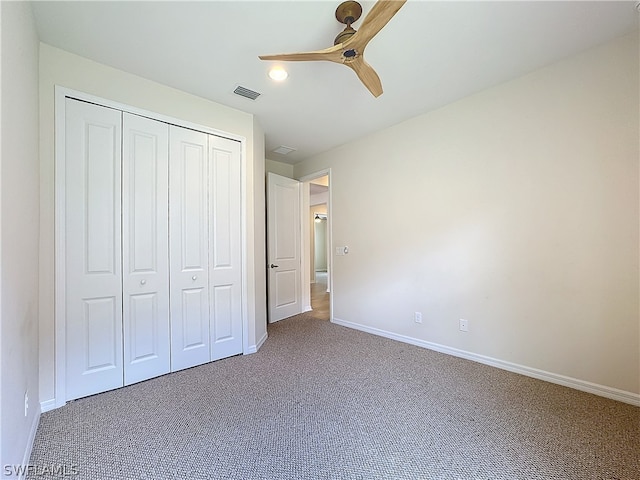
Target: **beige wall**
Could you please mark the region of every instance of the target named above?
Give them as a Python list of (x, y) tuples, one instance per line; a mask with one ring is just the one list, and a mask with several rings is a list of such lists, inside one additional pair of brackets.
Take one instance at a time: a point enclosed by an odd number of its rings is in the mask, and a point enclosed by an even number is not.
[(248, 267), (254, 272), (255, 278), (253, 291), (249, 291), (249, 299), (254, 311), (249, 313), (249, 317), (255, 319), (255, 338), (250, 344), (259, 347), (267, 338), (267, 315), (266, 311), (267, 299), (266, 270), (266, 207), (265, 162), (264, 153), (265, 145), (264, 130), (254, 118), (254, 151), (255, 156), (253, 176), (254, 184), (254, 210), (253, 214), (254, 220), (254, 251), (253, 264)]
[[(26, 461), (39, 416), (38, 391), (38, 248), (39, 186), (38, 167), (38, 42), (30, 5), (26, 2), (0, 2), (1, 58), (1, 89), (0, 238), (0, 308), (1, 314), (0, 333), (1, 369), (0, 464), (5, 475), (5, 466), (19, 465)], [(25, 392), (29, 394), (29, 408), (25, 417)]]
[[(425, 343), (489, 358), (585, 386), (594, 385), (640, 403), (639, 256), (638, 38), (628, 36), (312, 158), (295, 166), (295, 178), (330, 167), (332, 171), (333, 244), (350, 246), (350, 254), (333, 258), (333, 306), (336, 319)], [(458, 331), (460, 317), (469, 320), (469, 333)], [(423, 313), (423, 324), (412, 321), (415, 310)], [(362, 212), (376, 212), (376, 222)]]
[[(40, 309), (40, 397), (42, 402), (51, 402), (55, 395), (54, 386), (54, 154), (54, 86), (58, 85), (121, 103), (245, 137), (246, 141), (246, 188), (244, 201), (247, 207), (246, 229), (247, 237), (247, 266), (265, 265), (265, 258), (255, 258), (262, 253), (256, 242), (263, 244), (261, 229), (264, 223), (259, 214), (254, 213), (264, 211), (263, 178), (264, 149), (262, 132), (255, 131), (254, 119), (251, 115), (91, 61), (45, 44), (40, 44), (40, 125), (41, 133), (40, 148), (41, 174)], [(250, 346), (256, 341), (256, 330), (262, 331), (264, 327), (258, 325), (266, 314), (261, 295), (250, 295), (248, 308), (250, 328), (248, 333)], [(252, 292), (261, 287), (261, 281), (254, 268), (250, 268), (247, 280), (247, 290)]]
[[(328, 271), (327, 254), (327, 238), (328, 234), (327, 229), (327, 222), (326, 218), (318, 222), (314, 222), (314, 237), (313, 248), (314, 252), (313, 265), (313, 271)], [(312, 207), (312, 213), (320, 213), (316, 208), (315, 212)], [(313, 214), (311, 218), (314, 218)]]
[(327, 203), (314, 203), (313, 199), (321, 196), (325, 201), (328, 200), (328, 195), (324, 194), (318, 195), (310, 195), (310, 204), (308, 220), (309, 240), (309, 251), (304, 253), (305, 261), (308, 256), (309, 268), (309, 280), (311, 283), (315, 283), (315, 278), (317, 250), (319, 248), (323, 248), (325, 249), (323, 270), (328, 270), (328, 264), (327, 259), (328, 255), (328, 236), (327, 223), (325, 220), (325, 226), (324, 231), (325, 239), (322, 246), (318, 246), (316, 242), (316, 234), (315, 213), (320, 213), (327, 214)]
[(267, 173), (273, 173), (289, 178), (293, 178), (293, 173), (294, 169), (293, 165), (288, 164), (281, 162), (276, 161), (267, 159), (265, 163), (265, 168)]

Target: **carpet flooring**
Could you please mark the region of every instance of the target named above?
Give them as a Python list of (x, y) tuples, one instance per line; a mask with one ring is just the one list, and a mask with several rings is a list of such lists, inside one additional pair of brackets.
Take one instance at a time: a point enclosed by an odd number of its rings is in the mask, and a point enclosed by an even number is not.
[[(640, 408), (479, 364), (349, 329), (303, 314), (269, 326), (269, 338), (257, 354), (230, 358), (156, 378), (135, 385), (78, 400), (42, 415), (29, 464), (39, 468), (62, 465), (76, 475), (58, 478), (97, 479), (441, 479), (445, 480), (588, 479), (633, 480), (640, 479)], [(44, 478), (33, 471), (28, 479)]]

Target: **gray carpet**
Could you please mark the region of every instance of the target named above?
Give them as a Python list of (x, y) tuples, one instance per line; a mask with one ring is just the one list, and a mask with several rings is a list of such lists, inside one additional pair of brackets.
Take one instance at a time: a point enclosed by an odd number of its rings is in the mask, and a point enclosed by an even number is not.
[(257, 354), (226, 359), (80, 400), (42, 415), (30, 463), (39, 467), (64, 465), (77, 471), (77, 479), (326, 479), (601, 479), (636, 480), (640, 478), (640, 408), (338, 326), (305, 314), (269, 326), (269, 338)]

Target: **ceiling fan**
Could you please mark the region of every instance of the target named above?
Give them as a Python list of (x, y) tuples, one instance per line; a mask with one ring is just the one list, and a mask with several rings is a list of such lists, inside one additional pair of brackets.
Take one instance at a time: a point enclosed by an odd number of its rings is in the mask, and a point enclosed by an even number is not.
[(362, 13), (362, 6), (357, 1), (345, 1), (338, 6), (335, 13), (336, 19), (347, 26), (334, 40), (334, 46), (323, 50), (305, 52), (258, 56), (262, 60), (301, 61), (317, 61), (322, 60), (343, 64), (352, 69), (367, 88), (375, 97), (379, 97), (383, 92), (381, 81), (374, 69), (364, 60), (364, 50), (373, 37), (385, 26), (404, 4), (407, 0), (378, 0), (363, 21), (358, 31), (354, 30), (351, 25), (358, 20)]

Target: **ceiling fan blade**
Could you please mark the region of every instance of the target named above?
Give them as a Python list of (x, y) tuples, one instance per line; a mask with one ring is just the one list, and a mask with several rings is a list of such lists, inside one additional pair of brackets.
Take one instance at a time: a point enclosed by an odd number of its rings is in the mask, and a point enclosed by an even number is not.
[(371, 39), (384, 27), (406, 2), (406, 0), (378, 0), (369, 12), (357, 31), (351, 38), (344, 43), (344, 46), (351, 45), (356, 46), (362, 52)]
[(381, 81), (374, 69), (365, 61), (363, 57), (357, 57), (356, 59), (344, 64), (354, 70), (358, 77), (367, 88), (377, 99), (383, 92)]
[(379, 77), (375, 71), (363, 58), (365, 47), (374, 36), (384, 27), (406, 2), (406, 0), (378, 0), (369, 12), (357, 32), (345, 41), (324, 50), (305, 52), (258, 56), (262, 60), (289, 61), (329, 61), (346, 65), (354, 71), (365, 86), (375, 97), (379, 97), (384, 91)]
[(330, 61), (340, 63), (342, 63), (340, 46), (333, 46), (323, 50), (306, 52), (292, 53), (285, 54), (263, 55), (259, 56), (259, 59), (264, 60), (296, 61)]

